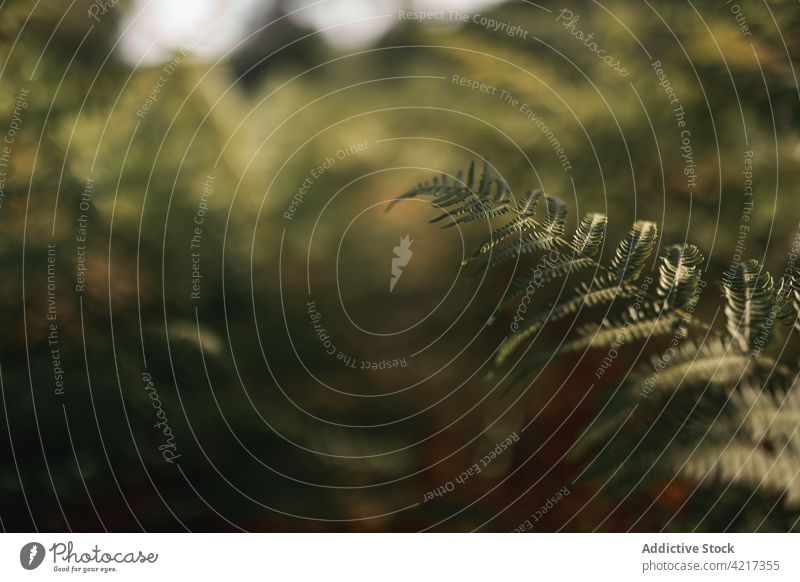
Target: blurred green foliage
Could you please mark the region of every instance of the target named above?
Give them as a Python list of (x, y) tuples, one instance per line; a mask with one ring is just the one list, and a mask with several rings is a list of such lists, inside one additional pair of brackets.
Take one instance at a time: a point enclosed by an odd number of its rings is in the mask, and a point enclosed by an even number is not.
[[(491, 16), (524, 27), (529, 39), (511, 38), (472, 23), (461, 28), (402, 21), (373, 50), (339, 54), (312, 37), (277, 52), (240, 82), (239, 74), (267, 56), (257, 43), (246, 46), (236, 67), (184, 57), (166, 73), (163, 65), (133, 69), (114, 51), (119, 4), (97, 26), (86, 16), (88, 1), (5, 2), (0, 10), (0, 128), (7, 127), (21, 89), (31, 95), (13, 146), (0, 219), (4, 334), (0, 348), (2, 383), (0, 516), (6, 529), (88, 530), (281, 529), (512, 529), (575, 474), (561, 456), (599, 401), (595, 393), (578, 407), (574, 393), (586, 387), (580, 374), (569, 376), (566, 392), (557, 391), (570, 369), (550, 368), (540, 390), (507, 414), (496, 415), (496, 399), (473, 371), (504, 334), (494, 327), (464, 346), (482, 328), (506, 282), (461, 285), (437, 308), (457, 274), (460, 251), (458, 233), (424, 226), (429, 215), (422, 206), (404, 205), (386, 215), (383, 203), (424, 177), (461, 166), (477, 155), (486, 155), (513, 187), (540, 186), (571, 201), (570, 222), (590, 209), (610, 214), (610, 233), (620, 235), (636, 217), (657, 220), (666, 242), (692, 240), (710, 256), (710, 271), (721, 271), (732, 261), (744, 201), (744, 152), (754, 151), (755, 205), (743, 253), (780, 266), (798, 225), (798, 92), (795, 72), (800, 14), (789, 0), (745, 7), (752, 35), (745, 38), (728, 9), (720, 2), (572, 2), (571, 11), (631, 72), (622, 79), (555, 21), (561, 4), (543, 3), (550, 13), (523, 2), (500, 5)], [(770, 503), (728, 495), (709, 517), (704, 493), (679, 490), (617, 504), (593, 497), (589, 486), (568, 497), (541, 529), (707, 528), (786, 529), (787, 523), (761, 521)], [(416, 352), (438, 339), (406, 369), (355, 374), (321, 351), (305, 312), (309, 286), (341, 348), (372, 360)], [(520, 443), (492, 472), (437, 503), (422, 504), (423, 494), (464, 471), (475, 455), (536, 416)], [(688, 189), (675, 114), (653, 68), (660, 61), (687, 115), (698, 185)], [(64, 394), (55, 394), (47, 298), (48, 244), (55, 244), (58, 345), (66, 383)], [(158, 448), (162, 442), (141, 376), (152, 374), (182, 457), (178, 466), (164, 462)], [(386, 297), (391, 249), (406, 232), (416, 239), (416, 262), (392, 297)], [(192, 299), (192, 236), (208, 176), (214, 185), (202, 226), (200, 299)], [(316, 178), (290, 221), (283, 214), (312, 171), (342, 148), (362, 143), (367, 149), (338, 161)], [(341, 307), (336, 289), (358, 324), (388, 334), (433, 313), (411, 336), (376, 337), (353, 329)], [(572, 163), (567, 173), (542, 132), (519, 109), (523, 102), (540, 115)], [(497, 87), (520, 101), (516, 104), (453, 83), (453, 74)], [(86, 288), (76, 293), (80, 222), (86, 214)], [(139, 114), (161, 76), (163, 85), (150, 109)], [(91, 183), (90, 210), (80, 207)]]

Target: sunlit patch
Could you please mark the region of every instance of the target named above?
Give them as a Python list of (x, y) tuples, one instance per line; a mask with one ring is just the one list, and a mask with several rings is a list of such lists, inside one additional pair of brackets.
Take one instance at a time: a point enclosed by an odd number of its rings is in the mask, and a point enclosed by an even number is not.
[(464, 13), (487, 8), (503, 3), (506, 0), (414, 0), (412, 3), (415, 10), (424, 11), (449, 10), (458, 11)]
[(226, 2), (222, 0), (136, 0), (122, 19), (120, 26), (120, 50), (124, 59), (129, 62), (145, 65), (159, 63), (169, 59), (176, 52), (183, 51), (207, 58), (217, 58), (235, 46), (244, 35), (247, 27), (247, 19), (262, 3), (255, 0), (239, 0), (235, 2)]
[(341, 48), (355, 48), (371, 44), (388, 32), (396, 22), (397, 11), (401, 6), (400, 0), (329, 0), (322, 2), (315, 0), (294, 0), (288, 3), (293, 11), (292, 18), (302, 25), (318, 30), (327, 42)]
[[(218, 58), (234, 47), (244, 37), (252, 23), (253, 15), (275, 6), (275, 0), (240, 0), (233, 2), (218, 0), (135, 0), (122, 19), (120, 27), (120, 51), (127, 62), (143, 65), (156, 64), (170, 59), (175, 52), (184, 52), (207, 58)], [(398, 23), (397, 12), (408, 5), (401, 0), (287, 0), (282, 11), (290, 13), (290, 18), (299, 25), (318, 31), (321, 37), (329, 44), (342, 49), (356, 49), (373, 44)], [(415, 10), (457, 11), (467, 13), (500, 4), (505, 0), (414, 0), (410, 5)]]

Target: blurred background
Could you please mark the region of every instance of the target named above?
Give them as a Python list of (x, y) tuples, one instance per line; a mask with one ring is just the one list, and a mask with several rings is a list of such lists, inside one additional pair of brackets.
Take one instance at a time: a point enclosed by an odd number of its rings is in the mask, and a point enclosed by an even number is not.
[[(708, 279), (713, 283), (736, 256), (762, 259), (776, 273), (783, 268), (800, 220), (800, 107), (795, 63), (800, 49), (798, 2), (515, 2), (483, 0), (202, 0), (53, 0), (46, 3), (5, 0), (0, 9), (0, 248), (0, 319), (0, 525), (7, 531), (113, 531), (511, 531), (549, 502), (535, 530), (592, 531), (787, 528), (756, 501), (729, 491), (724, 498), (679, 480), (635, 491), (602, 491), (593, 483), (571, 484), (579, 470), (564, 454), (631, 362), (622, 361), (592, 390), (597, 359), (551, 364), (517, 400), (501, 399), (502, 382), (483, 381), (484, 364), (509, 330), (507, 318), (485, 325), (514, 272), (513, 265), (487, 279), (466, 279), (459, 262), (489, 232), (486, 223), (445, 230), (427, 222), (437, 214), (420, 201), (401, 202), (386, 213), (388, 201), (420, 182), (486, 158), (516, 193), (537, 186), (568, 201), (569, 228), (588, 210), (609, 214), (610, 240), (616, 241), (637, 217), (657, 221), (665, 243), (692, 241), (708, 256)], [(406, 235), (413, 254), (390, 292), (392, 258)], [(714, 318), (717, 287), (712, 286), (704, 314)], [(560, 338), (539, 337), (542, 347)]]

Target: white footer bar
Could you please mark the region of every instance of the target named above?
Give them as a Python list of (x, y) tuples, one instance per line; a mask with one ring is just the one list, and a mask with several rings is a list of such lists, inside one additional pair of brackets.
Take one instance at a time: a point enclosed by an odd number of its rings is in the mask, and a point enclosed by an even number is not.
[(307, 580), (363, 582), (389, 581), (416, 582), (441, 579), (458, 581), (577, 580), (579, 576), (617, 580), (754, 580), (765, 581), (800, 580), (800, 536), (788, 534), (241, 534), (0, 534), (0, 580), (193, 580)]

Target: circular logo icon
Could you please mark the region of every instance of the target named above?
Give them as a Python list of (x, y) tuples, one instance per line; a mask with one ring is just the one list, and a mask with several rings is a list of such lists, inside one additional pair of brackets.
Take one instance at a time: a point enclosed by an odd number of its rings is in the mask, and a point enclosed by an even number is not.
[(23, 568), (27, 570), (32, 570), (41, 565), (45, 557), (45, 549), (42, 544), (35, 542), (30, 542), (23, 546), (20, 552), (20, 562)]

